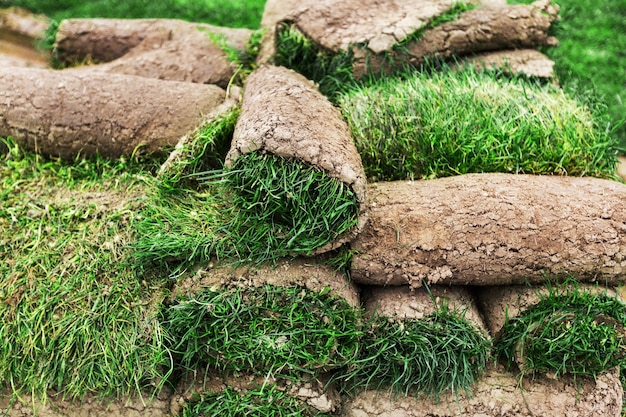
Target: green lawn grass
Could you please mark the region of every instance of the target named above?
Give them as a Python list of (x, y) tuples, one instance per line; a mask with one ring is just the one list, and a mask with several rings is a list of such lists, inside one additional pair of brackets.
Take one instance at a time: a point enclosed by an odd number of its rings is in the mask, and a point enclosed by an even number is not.
[[(555, 61), (555, 70), (562, 86), (567, 90), (573, 90), (579, 93), (588, 93), (607, 106), (612, 126), (618, 126), (626, 117), (626, 2), (622, 0), (557, 0), (556, 3), (560, 5), (560, 20), (554, 28), (554, 34), (561, 44), (554, 48), (546, 48), (545, 52)], [(615, 134), (622, 147), (626, 147), (626, 123), (616, 129)], [(532, 0), (516, 0), (509, 3), (532, 3)]]
[(11, 0), (11, 4), (29, 9), (37, 13), (41, 13), (57, 21), (69, 18), (88, 18), (95, 17), (118, 18), (175, 18), (190, 21), (207, 23), (220, 26), (255, 29), (259, 28), (265, 2), (264, 0), (230, 0), (226, 3), (222, 1), (210, 0), (164, 0), (160, 1), (142, 0), (95, 0), (91, 1), (75, 0)]

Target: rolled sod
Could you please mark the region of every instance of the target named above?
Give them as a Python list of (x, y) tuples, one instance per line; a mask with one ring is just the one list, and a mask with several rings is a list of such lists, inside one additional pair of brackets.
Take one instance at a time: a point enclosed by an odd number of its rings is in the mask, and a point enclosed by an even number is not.
[(231, 61), (225, 49), (233, 51), (244, 51), (252, 31), (247, 29), (222, 28), (206, 24), (194, 23), (171, 19), (69, 19), (61, 22), (57, 33), (54, 52), (56, 58), (64, 65), (74, 65), (78, 63), (92, 61), (99, 65), (82, 66), (71, 71), (92, 71), (133, 75), (159, 79), (219, 85), (226, 89), (238, 66)]
[(626, 331), (626, 305), (613, 290), (591, 285), (571, 284), (570, 285), (533, 287), (527, 286), (487, 287), (479, 291), (480, 304), (491, 332), (495, 338), (495, 353), (504, 365), (526, 374), (549, 374), (554, 378), (568, 374), (594, 377), (613, 367), (626, 369)]
[(329, 251), (354, 238), (365, 221), (366, 181), (360, 158), (347, 126), (338, 110), (303, 76), (285, 68), (264, 65), (250, 75), (245, 84), (241, 114), (235, 127), (231, 148), (226, 157), (227, 174), (225, 179), (238, 198), (234, 202), (250, 219), (250, 228), (262, 223), (270, 226), (272, 236), (263, 240), (274, 240), (272, 247), (286, 254), (290, 252), (307, 255)]
[(354, 359), (358, 350), (358, 340), (362, 333), (357, 291), (344, 275), (324, 265), (316, 265), (302, 259), (281, 261), (275, 266), (240, 267), (234, 270), (229, 267), (200, 271), (194, 276), (177, 283), (173, 291), (172, 302), (163, 312), (163, 325), (173, 352), (180, 356), (181, 367), (190, 368), (205, 363), (224, 371), (230, 371), (289, 376), (304, 373), (316, 375), (343, 365)]
[[(557, 41), (547, 33), (558, 12), (558, 7), (549, 0), (538, 1), (530, 5), (512, 5), (508, 6), (485, 4), (478, 6), (444, 0), (422, 0), (416, 6), (415, 2), (391, 0), (346, 1), (339, 3), (329, 0), (306, 4), (278, 22), (276, 36), (268, 40), (276, 42), (274, 63), (295, 69), (320, 84), (322, 91), (332, 94), (332, 88), (341, 88), (342, 82), (363, 78), (367, 74), (390, 73), (407, 66), (421, 67), (428, 59), (444, 60), (483, 52), (527, 48), (535, 49), (541, 46), (553, 46)], [(386, 13), (379, 13), (382, 8)]]
[(549, 278), (560, 281), (571, 276), (582, 282), (617, 283), (624, 280), (626, 272), (626, 214), (623, 209), (626, 199), (626, 184), (594, 178), (497, 174), (470, 174), (433, 180), (378, 183), (369, 185), (369, 220), (363, 231), (351, 245), (354, 255), (350, 274), (357, 283), (375, 285), (408, 285), (419, 288), (422, 283), (464, 285), (506, 285), (544, 282)]
[(412, 290), (407, 286), (395, 287), (365, 287), (362, 295), (366, 312), (371, 317), (362, 340), (358, 359), (335, 377), (346, 391), (351, 392), (367, 388), (388, 389), (399, 393), (415, 395), (423, 393), (437, 397), (448, 391), (455, 392), (471, 390), (476, 378), (485, 368), (489, 359), (491, 346), (486, 330), (472, 296), (465, 287), (435, 287)]
[(0, 137), (12, 137), (20, 146), (47, 155), (70, 159), (98, 154), (107, 157), (118, 157), (124, 155), (160, 153), (167, 148), (173, 148), (183, 136), (192, 132), (206, 121), (205, 116), (225, 101), (226, 91), (214, 85), (200, 85), (183, 82), (159, 80), (120, 74), (76, 73), (43, 69), (15, 68), (1, 68), (0, 76)]
[(548, 416), (552, 417), (587, 416), (608, 416), (617, 417), (621, 415), (623, 392), (617, 369), (604, 373), (594, 380), (589, 378), (567, 378), (556, 380), (541, 376), (520, 379), (498, 367), (490, 369), (477, 382), (470, 393), (451, 393), (440, 397), (437, 401), (426, 396), (416, 397), (399, 397), (388, 392), (371, 390), (346, 399), (341, 416), (348, 417), (383, 416), (405, 417), (458, 416), (511, 417)]
[(177, 387), (176, 394), (180, 399), (173, 407), (172, 412), (183, 417), (202, 416), (215, 416), (234, 417), (242, 415), (271, 416), (327, 416), (334, 415), (341, 409), (341, 400), (336, 390), (326, 386), (322, 381), (305, 377), (301, 380), (291, 381), (277, 379), (271, 376), (261, 376), (249, 374), (239, 374), (235, 376), (221, 375), (208, 368), (184, 373)]

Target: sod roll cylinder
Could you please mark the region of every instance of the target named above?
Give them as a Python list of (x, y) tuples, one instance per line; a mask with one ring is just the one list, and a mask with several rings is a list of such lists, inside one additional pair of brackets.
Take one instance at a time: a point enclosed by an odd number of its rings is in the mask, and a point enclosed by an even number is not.
[(282, 260), (275, 266), (253, 266), (234, 269), (227, 267), (198, 272), (195, 276), (181, 281), (174, 288), (172, 301), (164, 313), (164, 323), (173, 351), (180, 353), (183, 367), (203, 366), (198, 364), (206, 363), (223, 371), (283, 375), (306, 373), (316, 375), (343, 365), (356, 355), (361, 329), (358, 296), (356, 289), (345, 276), (324, 265), (316, 265), (302, 259), (292, 261)]
[(427, 181), (376, 183), (369, 186), (370, 203), (368, 224), (351, 246), (355, 253), (352, 265), (352, 278), (361, 284), (394, 285), (408, 284), (416, 288), (423, 284), (490, 285), (533, 283), (543, 283), (549, 275), (556, 279), (572, 276), (581, 281), (608, 283), (617, 283), (624, 279), (626, 272), (626, 214), (623, 209), (626, 199), (626, 185), (608, 180), (586, 178), (501, 174), (470, 174)]
[(490, 329), (495, 338), (495, 353), (506, 366), (524, 373), (534, 374), (541, 373), (559, 377), (565, 374), (595, 377), (610, 368), (626, 366), (624, 355), (626, 351), (626, 306), (613, 290), (597, 286), (570, 283), (557, 286), (502, 286), (482, 288), (479, 292), (480, 305)]
[[(556, 40), (547, 33), (558, 12), (558, 7), (549, 0), (541, 0), (529, 5), (501, 5), (485, 4), (474, 7), (467, 2), (461, 3), (445, 0), (422, 0), (417, 3), (409, 1), (389, 0), (346, 1), (338, 3), (332, 0), (326, 0), (317, 2), (307, 3), (282, 20), (277, 31), (275, 63), (306, 71), (300, 64), (318, 52), (316, 59), (328, 63), (319, 65), (321, 72), (306, 74), (319, 82), (334, 71), (333, 58), (342, 55), (350, 58), (347, 67), (357, 80), (367, 74), (392, 72), (409, 65), (418, 67), (430, 58), (443, 60), (482, 52), (556, 45)], [(288, 56), (293, 33), (304, 40), (303, 45), (307, 45), (293, 59)]]
[[(241, 114), (235, 127), (231, 148), (226, 158), (225, 166), (237, 173), (235, 182), (245, 207), (261, 211), (276, 210), (271, 223), (284, 225), (291, 230), (300, 230), (304, 240), (316, 240), (303, 254), (318, 253), (332, 249), (353, 238), (365, 221), (366, 181), (359, 154), (352, 140), (350, 132), (339, 111), (302, 75), (282, 67), (263, 66), (249, 76), (245, 85)], [(306, 170), (320, 173), (325, 178), (308, 181), (297, 173)], [(289, 165), (293, 176), (286, 177), (284, 165)], [(329, 203), (336, 195), (342, 195), (337, 204)], [(295, 251), (300, 245), (289, 243)], [(325, 191), (330, 187), (335, 191)], [(251, 165), (259, 167), (252, 170)]]
[(87, 65), (72, 69), (72, 71), (89, 71), (126, 74), (159, 79), (219, 85), (226, 89), (238, 66), (230, 61), (222, 46), (243, 51), (252, 31), (247, 29), (232, 29), (171, 19), (69, 19), (62, 22), (57, 33), (55, 48), (56, 57), (67, 66), (87, 60), (93, 60), (97, 65)]
[(456, 392), (471, 389), (478, 375), (485, 369), (490, 353), (490, 344), (486, 330), (471, 294), (465, 287), (434, 287), (412, 290), (407, 286), (393, 287), (366, 287), (362, 295), (366, 312), (370, 317), (367, 331), (362, 339), (359, 360), (348, 368), (348, 372), (340, 378), (347, 390), (357, 390), (374, 387), (404, 393), (414, 393), (419, 392), (437, 396), (449, 391)]
[(174, 147), (181, 138), (195, 129), (205, 121), (205, 115), (224, 102), (226, 93), (223, 89), (213, 85), (199, 85), (181, 82), (159, 80), (118, 74), (75, 73), (42, 69), (14, 68), (2, 68), (0, 74), (0, 137), (13, 137), (16, 142), (26, 148), (47, 155), (70, 159), (98, 154), (108, 157), (146, 153), (158, 153), (169, 147)]
[(347, 400), (344, 404), (342, 416), (349, 417), (386, 416), (403, 417), (460, 416), (503, 417), (534, 417), (608, 416), (617, 417), (621, 415), (623, 391), (617, 370), (602, 374), (596, 380), (584, 378), (557, 380), (541, 377), (520, 379), (498, 368), (489, 370), (473, 387), (471, 393), (455, 393), (442, 396), (437, 400), (424, 396), (418, 397), (411, 396), (398, 398), (387, 391), (367, 391)]

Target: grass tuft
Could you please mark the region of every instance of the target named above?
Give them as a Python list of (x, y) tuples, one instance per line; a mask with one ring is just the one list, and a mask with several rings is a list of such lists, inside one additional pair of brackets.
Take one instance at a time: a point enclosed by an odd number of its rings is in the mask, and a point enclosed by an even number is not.
[(316, 249), (336, 239), (357, 225), (359, 211), (356, 195), (350, 187), (342, 182), (328, 176), (325, 172), (296, 160), (283, 158), (270, 154), (251, 153), (239, 157), (231, 169), (227, 170), (222, 180), (234, 195), (233, 203), (238, 209), (235, 217), (226, 227), (227, 238), (232, 241), (238, 252), (248, 254), (250, 260), (274, 259), (285, 256), (302, 254), (309, 255)]
[(338, 101), (362, 158), (366, 175), (371, 180), (394, 180), (431, 178), (477, 172), (502, 172), (536, 174), (552, 174), (614, 178), (617, 159), (617, 143), (599, 122), (594, 111), (554, 86), (529, 83), (527, 79), (499, 77), (494, 73), (466, 69), (462, 71), (443, 70), (439, 72), (406, 74), (404, 78), (383, 78), (369, 87), (359, 87), (340, 97)]
[(342, 52), (336, 53), (326, 50), (308, 38), (292, 24), (284, 24), (277, 30), (276, 41), (276, 53), (274, 59), (275, 64), (295, 70), (311, 80), (317, 83), (319, 91), (333, 101), (338, 94), (346, 90), (348, 86), (356, 84), (352, 70), (353, 54), (348, 52)]
[(280, 376), (300, 378), (302, 373), (316, 374), (342, 366), (355, 358), (361, 333), (359, 312), (342, 299), (333, 297), (327, 290), (318, 293), (299, 287), (280, 287), (268, 285), (261, 287), (244, 289), (204, 290), (192, 297), (177, 297), (174, 303), (164, 310), (162, 324), (172, 350), (180, 356), (180, 365), (191, 370), (200, 363), (206, 363), (224, 371), (243, 371)]
[(229, 387), (218, 393), (204, 393), (200, 401), (191, 403), (182, 413), (182, 417), (214, 416), (235, 417), (250, 415), (261, 417), (322, 417), (330, 415), (313, 409), (298, 399), (270, 385), (266, 385), (257, 389), (240, 392)]
[(199, 186), (194, 179), (193, 174), (204, 171), (221, 169), (226, 155), (229, 149), (236, 123), (240, 114), (240, 108), (237, 107), (226, 113), (219, 116), (196, 129), (188, 140), (183, 142), (182, 146), (178, 146), (175, 150), (171, 160), (165, 163), (159, 173), (159, 187), (162, 192), (177, 192), (177, 190), (193, 188)]
[(387, 318), (374, 316), (371, 320), (367, 330), (361, 341), (358, 359), (342, 370), (335, 376), (344, 391), (350, 391), (367, 388), (388, 388), (395, 393), (410, 394), (423, 393), (438, 398), (440, 394), (447, 391), (456, 392), (464, 390), (469, 392), (477, 377), (485, 368), (490, 356), (491, 345), (488, 339), (459, 313), (442, 306), (439, 311), (422, 319), (403, 320), (399, 322), (392, 321)]
[(548, 373), (557, 377), (567, 374), (594, 377), (611, 368), (619, 366), (622, 370), (626, 369), (626, 305), (614, 297), (604, 294), (594, 294), (575, 288), (569, 289), (551, 288), (538, 304), (528, 309), (520, 316), (507, 320), (503, 328), (503, 333), (495, 343), (495, 355), (509, 367), (517, 365), (523, 374)]

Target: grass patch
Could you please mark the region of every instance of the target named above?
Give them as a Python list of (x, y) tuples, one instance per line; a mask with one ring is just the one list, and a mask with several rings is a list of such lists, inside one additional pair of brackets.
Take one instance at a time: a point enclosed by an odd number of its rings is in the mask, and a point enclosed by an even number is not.
[(173, 351), (180, 355), (180, 365), (191, 370), (200, 363), (209, 364), (223, 371), (243, 371), (289, 377), (301, 378), (301, 373), (318, 374), (344, 365), (355, 357), (361, 332), (359, 325), (359, 313), (344, 300), (331, 296), (328, 290), (317, 293), (298, 287), (267, 286), (244, 289), (237, 288), (220, 290), (205, 289), (193, 297), (178, 297), (163, 313), (163, 328)]
[(387, 318), (374, 316), (362, 340), (358, 359), (335, 376), (345, 391), (366, 388), (388, 388), (392, 391), (403, 394), (424, 393), (438, 398), (441, 393), (448, 391), (470, 390), (477, 377), (485, 368), (490, 355), (490, 341), (458, 313), (443, 307), (439, 311), (420, 320), (391, 321)]
[(236, 123), (240, 114), (240, 108), (237, 107), (226, 113), (218, 116), (197, 129), (188, 140), (179, 143), (169, 160), (163, 166), (158, 175), (160, 191), (177, 193), (177, 190), (195, 188), (199, 185), (194, 178), (194, 174), (205, 171), (222, 169), (225, 158), (230, 146)]
[(493, 73), (466, 69), (462, 71), (443, 70), (439, 72), (407, 74), (404, 78), (385, 78), (370, 86), (356, 88), (339, 98), (339, 103), (362, 158), (366, 175), (373, 180), (390, 180), (430, 178), (476, 172), (504, 172), (534, 174), (554, 174), (613, 178), (617, 161), (617, 144), (601, 123), (599, 114), (554, 86), (531, 83), (522, 78), (499, 77)]
[(351, 85), (356, 83), (352, 70), (353, 56), (352, 52), (344, 52), (334, 53), (325, 49), (304, 35), (293, 24), (282, 24), (276, 34), (276, 53), (274, 59), (276, 65), (283, 66), (294, 70), (317, 83), (319, 91), (333, 101), (336, 96), (347, 89)]
[(626, 370), (626, 331), (626, 305), (614, 297), (604, 294), (594, 294), (574, 288), (551, 288), (548, 294), (542, 297), (541, 301), (517, 317), (507, 320), (503, 328), (503, 333), (495, 343), (495, 355), (509, 367), (518, 364), (524, 374), (548, 373), (558, 377), (565, 374), (594, 377), (611, 368), (618, 366), (622, 370)]
[(134, 268), (127, 255), (126, 245), (132, 241), (132, 225), (136, 220), (146, 169), (128, 161), (82, 160), (72, 164), (42, 158), (22, 151), (11, 141), (6, 140), (7, 152), (0, 165), (0, 258), (4, 260), (0, 265), (0, 336), (3, 342), (0, 348), (0, 385), (12, 388), (14, 395), (31, 394), (44, 398), (48, 389), (56, 389), (63, 397), (78, 398), (90, 393), (100, 396), (120, 397), (148, 389), (152, 391), (159, 387), (170, 368), (169, 354), (163, 343), (160, 326), (156, 320), (157, 306), (164, 296), (161, 283), (145, 271)]
[(270, 385), (266, 385), (257, 389), (241, 392), (229, 387), (218, 393), (205, 393), (200, 401), (191, 403), (182, 413), (182, 417), (213, 416), (236, 417), (247, 415), (262, 417), (322, 417), (331, 415), (312, 409), (301, 401)]
[[(606, 0), (558, 0), (560, 19), (554, 27), (554, 34), (559, 40), (559, 46), (555, 48), (546, 48), (543, 52), (555, 61), (555, 71), (560, 82), (566, 90), (589, 94), (604, 103), (608, 108), (609, 119), (616, 129), (614, 134), (623, 150), (626, 146), (626, 102), (626, 3), (622, 1)], [(514, 3), (532, 3), (532, 0), (521, 0)]]

